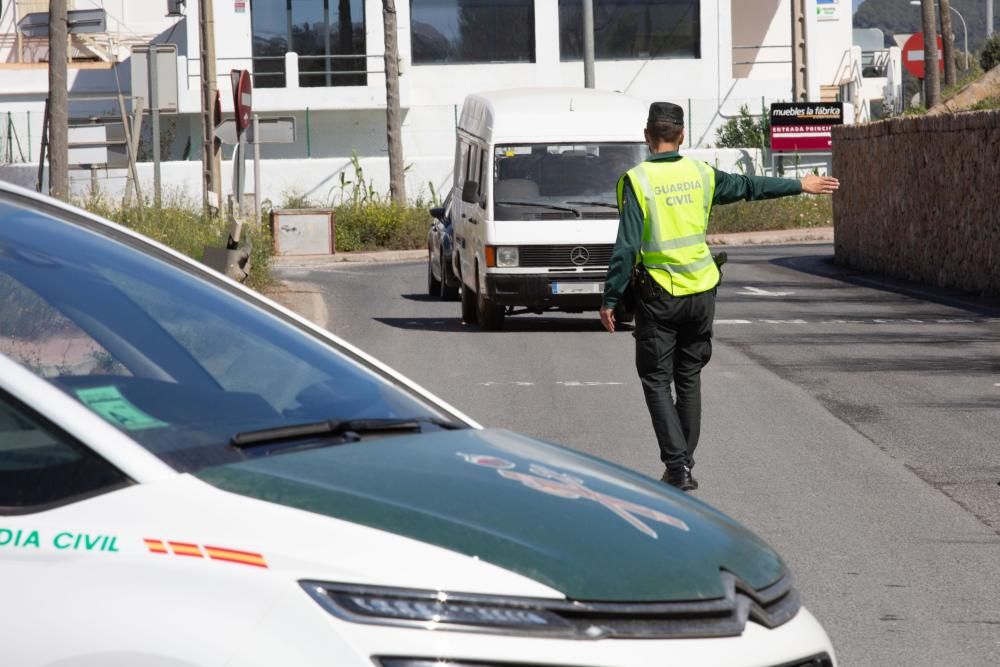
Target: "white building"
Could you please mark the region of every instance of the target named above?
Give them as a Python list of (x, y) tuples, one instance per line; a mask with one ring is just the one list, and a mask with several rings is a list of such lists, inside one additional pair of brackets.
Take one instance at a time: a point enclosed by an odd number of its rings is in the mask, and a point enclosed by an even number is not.
[[(354, 153), (377, 190), (386, 190), (384, 43), (381, 0), (216, 0), (214, 6), (217, 67), (224, 111), (233, 112), (229, 69), (245, 68), (253, 72), (253, 110), (262, 116), (295, 116), (297, 137), (294, 144), (261, 146), (265, 160), (262, 192), (276, 201), (293, 192), (323, 201), (339, 194), (342, 179), (355, 180), (350, 158)], [(791, 100), (791, 0), (595, 0), (596, 87), (624, 92), (643, 100), (671, 100), (687, 108), (689, 148), (703, 148), (715, 143), (715, 128), (745, 105), (756, 114), (772, 102)], [(447, 186), (451, 173), (456, 119), (466, 93), (485, 89), (531, 86), (583, 86), (581, 0), (396, 0), (401, 69), (404, 151), (410, 195)], [(70, 0), (70, 9), (103, 8), (107, 15), (106, 32), (72, 37), (69, 82), (73, 118), (115, 113), (117, 101), (79, 101), (81, 95), (131, 93), (131, 46), (153, 42), (177, 45), (178, 113), (163, 120), (171, 162), (163, 167), (164, 182), (200, 197), (200, 76), (198, 0), (187, 0), (182, 15), (167, 16), (168, 0)], [(47, 79), (45, 38), (22, 37), (15, 26), (27, 13), (47, 10), (47, 1), (3, 1), (0, 35), (0, 162), (37, 162)], [(848, 119), (868, 117), (863, 84), (850, 89), (860, 51), (852, 48), (851, 0), (806, 0), (809, 99), (845, 99)], [(123, 182), (124, 170), (101, 170), (101, 186), (113, 191)], [(19, 169), (0, 167), (0, 177), (30, 182), (35, 178), (26, 164)], [(87, 172), (75, 174), (80, 189), (92, 176)]]

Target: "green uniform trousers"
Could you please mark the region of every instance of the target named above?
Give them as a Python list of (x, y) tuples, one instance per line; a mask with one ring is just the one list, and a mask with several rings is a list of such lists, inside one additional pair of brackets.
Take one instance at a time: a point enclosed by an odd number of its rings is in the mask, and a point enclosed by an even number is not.
[[(636, 314), (636, 365), (661, 454), (661, 459), (668, 470), (694, 466), (693, 456), (700, 436), (701, 408), (700, 370), (710, 361), (712, 350), (711, 339), (717, 289), (676, 298), (661, 290), (659, 297), (638, 299)], [(677, 397), (671, 395), (671, 382)]]

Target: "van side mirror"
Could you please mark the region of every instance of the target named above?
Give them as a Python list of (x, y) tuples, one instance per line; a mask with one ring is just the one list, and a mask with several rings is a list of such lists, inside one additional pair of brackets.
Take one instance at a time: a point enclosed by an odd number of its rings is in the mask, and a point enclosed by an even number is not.
[(432, 217), (440, 221), (443, 221), (445, 214), (445, 207), (435, 207), (429, 209), (429, 212)]
[(462, 191), (462, 200), (467, 203), (474, 204), (480, 203), (478, 196), (479, 183), (468, 179), (464, 184)]

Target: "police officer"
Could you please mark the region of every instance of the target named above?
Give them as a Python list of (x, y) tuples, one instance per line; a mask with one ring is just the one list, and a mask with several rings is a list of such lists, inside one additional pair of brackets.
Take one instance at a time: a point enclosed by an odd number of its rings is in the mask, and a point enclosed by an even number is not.
[[(644, 136), (651, 156), (625, 173), (617, 184), (620, 227), (609, 267), (600, 316), (603, 326), (612, 334), (615, 330), (615, 309), (630, 283), (636, 293), (636, 365), (665, 468), (662, 481), (688, 492), (699, 487), (691, 472), (700, 433), (701, 410), (700, 371), (710, 358), (716, 291), (721, 276), (705, 239), (712, 205), (803, 194), (830, 194), (840, 186), (836, 178), (809, 175), (801, 180), (742, 176), (719, 171), (702, 162), (677, 153), (685, 138), (683, 108), (671, 103), (659, 102), (651, 104)], [(676, 400), (670, 395), (673, 382)]]

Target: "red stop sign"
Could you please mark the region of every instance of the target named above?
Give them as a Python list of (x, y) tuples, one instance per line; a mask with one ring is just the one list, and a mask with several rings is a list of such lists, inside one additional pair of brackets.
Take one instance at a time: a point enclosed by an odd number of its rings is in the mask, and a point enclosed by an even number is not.
[[(921, 32), (912, 34), (905, 43), (902, 50), (902, 63), (909, 73), (915, 77), (921, 79), (925, 78), (926, 70), (924, 59), (924, 34)], [(944, 72), (943, 45), (942, 37), (938, 34), (937, 38), (938, 52), (938, 63), (940, 71)]]
[(236, 125), (238, 132), (245, 130), (250, 125), (252, 113), (252, 85), (250, 73), (246, 70), (231, 70), (231, 79), (233, 86), (233, 93)]

